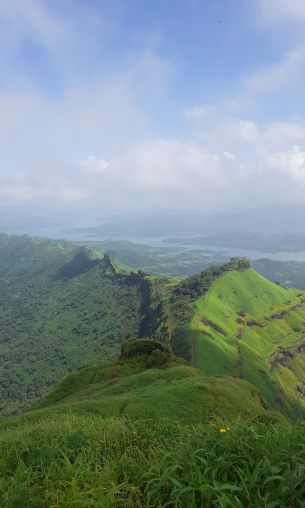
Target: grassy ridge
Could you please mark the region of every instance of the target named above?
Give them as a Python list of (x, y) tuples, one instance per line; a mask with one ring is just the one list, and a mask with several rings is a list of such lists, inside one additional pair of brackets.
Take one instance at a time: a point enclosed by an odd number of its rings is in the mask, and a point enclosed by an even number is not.
[(258, 390), (244, 380), (227, 377), (205, 378), (199, 370), (183, 364), (177, 359), (171, 359), (166, 367), (158, 368), (147, 368), (148, 356), (140, 355), (102, 366), (84, 368), (65, 378), (60, 385), (43, 400), (30, 412), (20, 416), (18, 421), (41, 418), (58, 414), (68, 413), (85, 415), (98, 414), (104, 417), (122, 416), (134, 419), (149, 418), (155, 420), (166, 418), (173, 418), (182, 423), (199, 423), (213, 421), (216, 417), (231, 420), (241, 416), (248, 419), (264, 421), (281, 421), (281, 415), (267, 410), (263, 404)]
[(302, 371), (303, 361), (300, 355), (288, 367), (280, 366), (271, 373), (270, 358), (280, 347), (286, 347), (299, 342), (304, 332), (305, 310), (304, 295), (294, 290), (289, 290), (273, 284), (249, 269), (249, 270), (228, 272), (217, 278), (205, 296), (195, 301), (193, 305), (193, 316), (187, 327), (187, 332), (192, 342), (192, 363), (201, 369), (205, 375), (232, 375), (248, 380), (259, 389), (268, 403), (272, 407), (280, 409), (285, 413), (297, 417), (303, 415), (301, 407), (305, 403), (297, 387), (304, 378)]

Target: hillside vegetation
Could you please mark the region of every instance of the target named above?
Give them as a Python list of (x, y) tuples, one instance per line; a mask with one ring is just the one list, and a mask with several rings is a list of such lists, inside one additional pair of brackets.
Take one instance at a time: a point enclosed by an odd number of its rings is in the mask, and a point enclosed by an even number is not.
[[(262, 402), (259, 391), (246, 381), (230, 377), (204, 377), (200, 370), (188, 366), (183, 359), (177, 359), (168, 348), (162, 350), (162, 344), (150, 340), (143, 339), (136, 341), (126, 341), (131, 354), (122, 353), (119, 361), (99, 366), (90, 366), (80, 369), (75, 373), (66, 377), (59, 386), (30, 411), (31, 418), (38, 418), (42, 416), (69, 413), (85, 415), (98, 414), (104, 417), (123, 417), (135, 419), (147, 418), (155, 420), (170, 418), (185, 423), (206, 423), (217, 417), (231, 421), (239, 416), (261, 421), (285, 421), (279, 413), (268, 411)], [(144, 345), (148, 348), (145, 354)], [(24, 418), (29, 418), (28, 412)]]
[[(280, 414), (266, 410), (262, 403), (258, 390), (245, 381), (231, 378), (205, 378), (199, 370), (187, 366), (159, 343), (145, 340), (128, 342), (123, 348), (120, 360), (104, 366), (86, 367), (69, 376), (46, 398), (36, 408), (20, 416), (3, 420), (0, 426), (1, 453), (0, 460), (0, 504), (4, 507), (18, 508), (22, 506), (34, 508), (91, 506), (112, 507), (176, 507), (185, 508), (198, 506), (217, 507), (259, 506), (272, 507), (292, 506), (301, 508), (305, 491), (304, 474), (305, 427), (302, 423), (290, 427)], [(161, 365), (151, 367), (157, 360)]]
[(37, 400), (66, 373), (95, 360), (105, 361), (116, 357), (122, 341), (133, 336), (138, 336), (141, 319), (141, 293), (142, 279), (135, 274), (131, 276), (123, 270), (116, 276), (118, 268), (107, 258), (89, 249), (76, 248), (65, 242), (38, 240), (28, 237), (9, 237), (3, 234), (0, 238), (0, 280), (1, 284), (0, 307), (0, 413), (9, 414)]
[(149, 507), (191, 508), (195, 507), (220, 508), (256, 507), (277, 508), (289, 507), (300, 508), (304, 506), (305, 486), (304, 482), (305, 424), (296, 424), (292, 427), (236, 422), (225, 432), (220, 432), (224, 424), (211, 425), (197, 424), (192, 426), (178, 424), (174, 421), (128, 420), (117, 418), (104, 419), (97, 415), (84, 416), (69, 414), (63, 414), (36, 421), (27, 421), (20, 425), (13, 424), (0, 431), (1, 443), (0, 470), (0, 505), (4, 508), (64, 508), (68, 507), (136, 508)]
[(87, 247), (76, 247), (67, 242), (40, 240), (29, 237), (10, 237), (3, 234), (0, 238), (0, 280), (2, 285), (0, 323), (0, 374), (1, 414), (11, 414), (37, 401), (68, 372), (86, 364), (114, 360), (119, 353), (121, 344), (125, 339), (151, 337), (171, 346), (176, 354), (201, 370), (204, 376), (229, 376), (246, 380), (254, 385), (260, 392), (265, 405), (292, 418), (302, 416), (304, 411), (305, 371), (303, 338), (305, 334), (305, 292), (287, 289), (266, 280), (251, 269), (247, 260), (234, 260), (221, 266), (208, 268), (199, 274), (185, 279), (150, 276), (141, 271), (135, 272), (115, 262), (107, 255), (103, 255)]
[(289, 416), (298, 417), (304, 415), (305, 369), (303, 339), (305, 332), (305, 295), (301, 292), (286, 289), (271, 283), (250, 269), (239, 271), (235, 270), (225, 273), (215, 280), (205, 296), (194, 301), (192, 318), (185, 327), (192, 347), (192, 364), (200, 368), (205, 375), (233, 375), (253, 383), (261, 392), (265, 401), (272, 407), (277, 408)]
[(21, 413), (0, 420), (0, 506), (5, 508), (128, 507), (218, 508), (260, 507), (265, 508), (304, 507), (305, 487), (305, 427), (303, 422), (305, 407), (305, 293), (275, 285), (254, 272), (246, 259), (234, 259), (222, 266), (212, 267), (186, 279), (151, 276), (140, 271), (134, 272), (89, 248), (76, 248), (69, 243), (37, 240), (27, 237), (4, 237), (0, 238), (0, 279), (2, 283), (0, 322), (0, 361), (2, 414)]

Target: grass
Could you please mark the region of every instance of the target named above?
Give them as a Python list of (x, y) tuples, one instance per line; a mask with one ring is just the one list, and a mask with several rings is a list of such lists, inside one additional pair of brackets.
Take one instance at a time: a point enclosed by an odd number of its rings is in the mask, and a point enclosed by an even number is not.
[(221, 420), (213, 425), (183, 425), (171, 420), (152, 421), (148, 420), (131, 421), (121, 418), (104, 419), (99, 416), (79, 416), (66, 414), (37, 421), (23, 422), (22, 426), (4, 425), (0, 435), (1, 444), (0, 467), (0, 505), (4, 508), (34, 508), (96, 506), (105, 508), (170, 507), (189, 508), (203, 506), (207, 508), (252, 507), (276, 508), (284, 507), (303, 507), (305, 494), (305, 425), (301, 423), (293, 426), (284, 425), (272, 426), (238, 421), (225, 432), (220, 432), (221, 428), (227, 429), (227, 424)]
[[(270, 373), (269, 358), (279, 347), (287, 347), (298, 342), (304, 332), (305, 306), (302, 302), (303, 294), (294, 290), (285, 289), (266, 280), (251, 269), (226, 272), (215, 280), (205, 296), (196, 300), (193, 305), (193, 316), (185, 329), (188, 337), (192, 342), (192, 363), (208, 376), (223, 375), (233, 375), (248, 380), (260, 390), (265, 400), (271, 407), (282, 410), (288, 416), (297, 418), (304, 414), (305, 404), (297, 388), (302, 379), (301, 373), (302, 369), (296, 367), (302, 360), (296, 360), (289, 368), (281, 367)], [(280, 315), (284, 310), (285, 314)]]
[(124, 417), (135, 420), (145, 418), (156, 420), (170, 418), (183, 423), (207, 423), (221, 417), (230, 421), (240, 417), (252, 420), (276, 422), (285, 420), (280, 414), (268, 410), (262, 403), (260, 395), (254, 386), (243, 380), (230, 377), (205, 378), (199, 370), (183, 364), (177, 359), (172, 359), (167, 368), (146, 368), (150, 356), (138, 355), (137, 356), (102, 366), (88, 366), (65, 378), (59, 386), (30, 411), (16, 418), (15, 422), (20, 422), (61, 415), (66, 413), (80, 415), (97, 414), (104, 417)]
[(50, 508), (83, 507), (122, 508), (189, 507), (290, 506), (301, 506), (305, 487), (302, 482), (305, 465), (305, 425), (290, 426), (281, 414), (266, 410), (256, 388), (243, 380), (230, 377), (205, 378), (199, 370), (186, 365), (169, 352), (166, 367), (156, 369), (147, 367), (150, 356), (154, 354), (158, 342), (138, 340), (122, 346), (121, 360), (103, 365), (89, 365), (66, 377), (56, 389), (33, 409), (21, 415), (0, 421), (0, 506), (4, 508)]
[(247, 507), (273, 508), (285, 506), (302, 507), (305, 491), (305, 424), (301, 423), (290, 426), (281, 414), (266, 410), (256, 387), (243, 380), (230, 377), (204, 377), (199, 369), (192, 368), (169, 353), (167, 368), (147, 368), (148, 361), (158, 343), (140, 340), (131, 342), (122, 348), (121, 360), (103, 365), (89, 365), (66, 377), (58, 387), (31, 411), (0, 421), (0, 506), (4, 508), (64, 508), (68, 507), (137, 508)]

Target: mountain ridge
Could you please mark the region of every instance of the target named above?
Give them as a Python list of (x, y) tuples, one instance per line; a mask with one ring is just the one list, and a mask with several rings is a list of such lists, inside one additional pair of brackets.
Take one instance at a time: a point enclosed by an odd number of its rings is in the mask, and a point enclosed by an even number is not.
[[(0, 245), (0, 281), (2, 285), (0, 323), (0, 382), (2, 402), (2, 416), (14, 413), (21, 414), (0, 419), (0, 505), (9, 508), (59, 506), (151, 507), (160, 506), (303, 506), (305, 441), (304, 422), (304, 404), (305, 398), (304, 293), (275, 285), (254, 272), (245, 261), (233, 260), (228, 266), (212, 267), (189, 279), (159, 277), (118, 267), (115, 262), (86, 251), (79, 257), (79, 249), (67, 244), (16, 239), (18, 249)], [(22, 391), (23, 387), (31, 388), (34, 379), (37, 384), (37, 392)], [(67, 277), (53, 277), (62, 266)]]
[[(298, 290), (289, 290), (266, 280), (251, 269), (248, 260), (236, 258), (221, 266), (213, 266), (187, 279), (154, 276), (120, 266), (106, 254), (102, 255), (87, 247), (76, 247), (66, 242), (39, 240), (23, 237), (0, 238), (0, 280), (4, 281), (3, 315), (0, 321), (0, 378), (2, 382), (2, 415), (16, 412), (29, 403), (34, 403), (61, 379), (63, 375), (91, 361), (105, 362), (116, 359), (123, 340), (134, 338), (150, 338), (169, 345), (177, 357), (184, 357), (190, 365), (200, 369), (204, 376), (229, 376), (242, 379), (257, 387), (269, 408), (282, 411), (286, 416), (295, 418), (303, 414), (305, 406), (303, 395), (305, 379), (302, 374), (303, 351), (296, 346), (303, 336), (305, 317), (305, 293)], [(269, 369), (270, 358), (282, 349), (284, 356), (295, 354), (285, 366), (277, 363), (273, 370)], [(8, 254), (10, 241), (12, 245), (12, 256), (6, 255), (2, 259), (13, 260), (13, 268), (8, 272), (10, 264), (4, 260), (1, 272), (1, 251)], [(14, 326), (8, 326), (7, 318), (13, 316), (13, 308), (19, 317)]]

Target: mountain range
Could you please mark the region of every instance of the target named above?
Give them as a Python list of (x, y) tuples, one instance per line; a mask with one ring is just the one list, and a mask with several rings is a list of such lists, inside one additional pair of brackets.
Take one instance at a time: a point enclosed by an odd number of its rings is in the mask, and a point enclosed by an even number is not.
[(87, 246), (79, 246), (69, 242), (45, 240), (30, 237), (0, 235), (0, 379), (1, 401), (0, 436), (0, 506), (7, 508), (32, 508), (92, 506), (123, 508), (167, 506), (174, 507), (302, 507), (305, 494), (304, 472), (305, 468), (305, 292), (275, 284), (255, 272), (246, 258), (235, 258), (186, 278), (154, 275), (130, 268)]
[(135, 271), (88, 247), (77, 247), (68, 242), (2, 235), (0, 239), (0, 278), (2, 287), (0, 325), (0, 353), (1, 407), (2, 415), (13, 414), (37, 402), (66, 374), (84, 365), (98, 362), (103, 363), (117, 358), (122, 342), (129, 339), (149, 338), (168, 345), (176, 356), (182, 358), (209, 379), (222, 376), (251, 383), (259, 391), (264, 407), (281, 413), (287, 417), (296, 418), (303, 414), (305, 406), (304, 343), (305, 293), (274, 284), (257, 274), (246, 259), (233, 259), (224, 265), (207, 268), (199, 274), (187, 278), (151, 276), (141, 270)]

